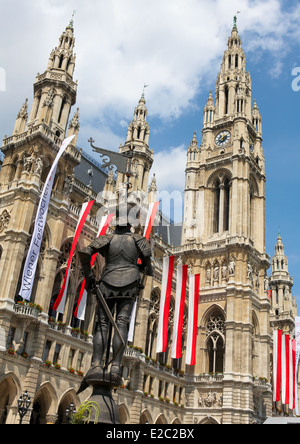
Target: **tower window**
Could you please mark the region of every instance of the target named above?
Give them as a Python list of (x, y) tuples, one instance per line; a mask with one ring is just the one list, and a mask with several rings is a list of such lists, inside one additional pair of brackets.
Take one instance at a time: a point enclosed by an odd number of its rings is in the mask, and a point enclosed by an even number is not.
[(229, 210), (230, 194), (230, 190), (229, 181), (230, 180), (226, 179), (224, 185), (224, 231), (228, 231), (229, 229)]
[(238, 58), (238, 54), (236, 54), (235, 59), (235, 66), (236, 70), (238, 67), (238, 63), (239, 59)]
[(214, 201), (215, 199), (214, 206), (214, 225), (213, 229), (214, 233), (218, 233), (219, 231), (219, 223), (220, 205), (220, 183), (218, 180), (215, 185), (215, 194)]
[(59, 124), (61, 121), (62, 115), (64, 108), (66, 104), (66, 97), (64, 97), (62, 102), (59, 115), (58, 122)]
[(59, 69), (62, 68), (63, 61), (64, 59), (64, 55), (61, 55), (60, 57), (58, 69), (59, 67)]
[(226, 85), (225, 90), (225, 114), (228, 114), (229, 108), (229, 89)]

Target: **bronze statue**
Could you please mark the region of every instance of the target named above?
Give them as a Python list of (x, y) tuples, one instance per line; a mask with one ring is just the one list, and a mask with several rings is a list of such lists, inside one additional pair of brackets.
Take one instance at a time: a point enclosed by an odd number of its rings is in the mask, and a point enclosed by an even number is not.
[[(124, 214), (124, 208), (120, 208), (117, 212), (117, 225), (114, 233), (97, 238), (86, 248), (80, 254), (80, 259), (83, 267), (87, 292), (96, 294), (98, 302), (96, 317), (96, 324), (93, 343), (93, 356), (92, 365), (84, 380), (79, 392), (83, 391), (89, 385), (95, 385), (94, 380), (108, 377), (113, 378), (114, 385), (121, 384), (121, 363), (127, 341), (130, 320), (134, 304), (142, 288), (141, 272), (152, 277), (153, 273), (151, 263), (151, 248), (149, 242), (142, 235), (132, 233), (132, 223), (128, 220), (122, 221), (121, 213)], [(105, 267), (100, 282), (96, 281), (90, 266), (91, 258), (95, 253), (101, 254), (105, 260)], [(110, 329), (113, 323), (114, 328), (113, 347), (113, 358), (109, 363), (110, 338), (111, 334)], [(110, 374), (104, 375), (111, 362)], [(106, 351), (106, 363), (102, 362)], [(132, 210), (132, 205), (128, 205), (128, 209)], [(115, 321), (113, 315), (115, 309)], [(138, 264), (139, 258), (142, 263)]]

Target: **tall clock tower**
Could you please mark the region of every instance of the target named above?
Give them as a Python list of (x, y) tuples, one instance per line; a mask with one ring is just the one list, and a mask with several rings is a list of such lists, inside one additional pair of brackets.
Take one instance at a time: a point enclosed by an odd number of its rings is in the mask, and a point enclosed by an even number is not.
[[(197, 365), (187, 369), (196, 382), (189, 394), (189, 404), (198, 410), (199, 419), (204, 413), (203, 408), (207, 407), (202, 401), (213, 397), (216, 401), (213, 405), (220, 410), (215, 415), (216, 421), (227, 423), (245, 423), (260, 422), (271, 413), (270, 356), (270, 304), (265, 286), (266, 272), (271, 262), (265, 251), (265, 160), (262, 145), (262, 121), (256, 101), (252, 101), (251, 75), (246, 71), (246, 57), (242, 48), (235, 17), (232, 30), (217, 79), (215, 97), (210, 93), (204, 108), (202, 139), (201, 146), (195, 133), (188, 150), (187, 157), (182, 246), (176, 250), (182, 261), (189, 264), (194, 273), (201, 273), (198, 321)], [(211, 385), (206, 387), (203, 374), (212, 374)], [(257, 380), (263, 381), (263, 387), (258, 387)]]

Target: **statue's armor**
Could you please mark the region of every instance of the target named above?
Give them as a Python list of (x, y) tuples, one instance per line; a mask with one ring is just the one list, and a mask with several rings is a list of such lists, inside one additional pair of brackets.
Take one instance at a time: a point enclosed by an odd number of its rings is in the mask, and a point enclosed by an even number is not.
[[(140, 278), (140, 273), (137, 264), (140, 253), (138, 246), (134, 239), (132, 234), (129, 233), (124, 235), (114, 235), (111, 240), (109, 247), (106, 252), (105, 256), (106, 262), (106, 266), (102, 278), (103, 282), (115, 287), (122, 286), (126, 286), (138, 281)], [(123, 283), (120, 285), (117, 283)]]
[[(87, 280), (91, 277), (90, 260), (93, 254), (100, 253), (105, 259), (106, 265), (101, 279), (100, 288), (105, 298), (114, 298), (123, 297), (136, 298), (140, 282), (140, 276), (141, 268), (147, 267), (147, 275), (152, 275), (151, 259), (151, 250), (150, 245), (146, 238), (129, 232), (130, 233), (108, 235), (97, 238), (84, 250), (80, 254), (85, 276)], [(138, 259), (141, 258), (142, 264), (138, 267)]]

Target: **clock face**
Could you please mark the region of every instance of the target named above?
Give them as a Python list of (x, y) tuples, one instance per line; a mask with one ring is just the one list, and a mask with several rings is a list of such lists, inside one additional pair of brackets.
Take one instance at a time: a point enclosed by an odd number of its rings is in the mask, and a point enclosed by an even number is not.
[(222, 147), (226, 145), (230, 142), (231, 138), (231, 133), (228, 131), (226, 130), (221, 132), (216, 136), (215, 141), (216, 145), (220, 147)]

